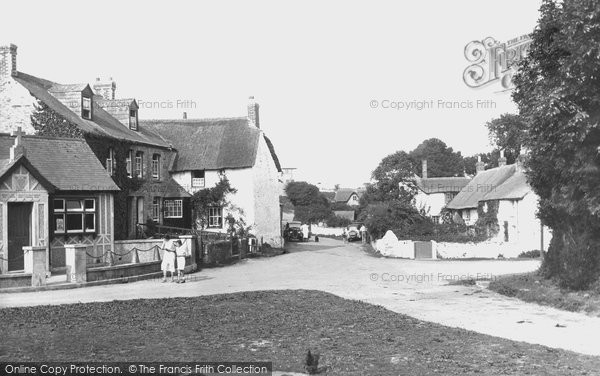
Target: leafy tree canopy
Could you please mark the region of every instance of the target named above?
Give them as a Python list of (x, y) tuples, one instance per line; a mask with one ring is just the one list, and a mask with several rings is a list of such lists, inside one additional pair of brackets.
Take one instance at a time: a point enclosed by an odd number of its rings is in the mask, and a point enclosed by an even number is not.
[(294, 206), (295, 219), (307, 223), (312, 223), (324, 220), (330, 217), (332, 213), (329, 202), (326, 197), (322, 194), (316, 186), (305, 182), (291, 182), (286, 185), (285, 191), (288, 198)]
[(558, 276), (565, 287), (584, 288), (597, 279), (600, 272), (600, 166), (599, 148), (600, 144), (600, 89), (600, 49), (600, 8), (596, 2), (580, 0), (544, 0), (540, 9), (541, 17), (533, 34), (528, 57), (521, 62), (518, 74), (513, 78), (516, 86), (513, 97), (526, 124), (526, 135), (523, 143), (530, 150), (527, 164), (530, 171), (528, 175), (530, 184), (541, 199), (539, 213), (543, 221), (553, 229), (553, 240), (543, 267), (549, 276)]

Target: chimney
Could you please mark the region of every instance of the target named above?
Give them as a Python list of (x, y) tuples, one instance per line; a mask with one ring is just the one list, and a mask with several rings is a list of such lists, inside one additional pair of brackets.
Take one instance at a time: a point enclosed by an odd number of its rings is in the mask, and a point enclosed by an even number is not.
[(485, 170), (485, 166), (481, 159), (481, 155), (478, 155), (478, 162), (476, 164), (476, 174), (477, 174)]
[(422, 178), (425, 179), (427, 178), (427, 160), (422, 160)]
[(259, 104), (255, 102), (254, 96), (250, 96), (249, 98), (248, 109), (248, 122), (249, 126), (253, 127), (260, 128), (259, 115)]
[(26, 155), (26, 152), (24, 147), (22, 143), (22, 136), (26, 134), (22, 131), (21, 127), (18, 127), (17, 130), (12, 132), (10, 136), (16, 136), (15, 143), (11, 146), (9, 154), (9, 160), (10, 162), (14, 162), (18, 157), (22, 155)]
[(106, 100), (114, 100), (115, 98), (116, 87), (116, 83), (111, 76), (108, 80), (101, 80), (101, 78), (97, 78), (92, 88), (96, 95), (100, 95)]
[(524, 172), (525, 170), (525, 161), (529, 152), (527, 148), (523, 147), (521, 147), (521, 149), (516, 161), (516, 171), (520, 172)]
[(187, 118), (187, 112), (183, 112), (183, 119), (186, 120)]
[(0, 79), (4, 80), (11, 76), (17, 76), (17, 59), (16, 61), (17, 54), (17, 46), (13, 44), (7, 45), (0, 45)]
[(501, 167), (506, 165), (507, 161), (507, 160), (504, 155), (504, 150), (500, 150), (500, 158), (498, 160), (498, 166)]

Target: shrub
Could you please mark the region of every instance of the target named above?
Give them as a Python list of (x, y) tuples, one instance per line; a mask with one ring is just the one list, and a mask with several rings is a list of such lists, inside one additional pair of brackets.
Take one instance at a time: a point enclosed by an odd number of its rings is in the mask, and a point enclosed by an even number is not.
[(416, 222), (409, 226), (399, 229), (393, 230), (397, 237), (400, 239), (423, 241), (452, 242), (457, 243), (478, 242), (482, 241), (486, 239), (485, 233), (479, 233), (473, 228), (468, 227), (463, 223), (435, 223), (427, 219)]
[(518, 256), (518, 258), (537, 258), (541, 257), (541, 253), (540, 250), (531, 250), (529, 251), (525, 251), (521, 252)]
[(336, 215), (332, 215), (326, 220), (327, 226), (332, 227), (344, 227), (348, 226), (351, 222), (351, 220), (347, 218), (341, 217)]

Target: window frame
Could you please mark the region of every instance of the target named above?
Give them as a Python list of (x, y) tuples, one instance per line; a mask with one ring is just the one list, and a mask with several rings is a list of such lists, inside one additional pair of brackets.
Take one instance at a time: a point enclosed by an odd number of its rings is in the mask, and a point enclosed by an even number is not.
[[(92, 120), (93, 116), (93, 107), (92, 98), (82, 95), (81, 104), (81, 117), (88, 120)], [(87, 102), (89, 105), (87, 109), (85, 105)]]
[[(96, 234), (98, 229), (98, 207), (96, 197), (64, 196), (59, 197), (54, 197), (52, 203), (52, 218), (53, 234), (58, 235), (89, 234)], [(77, 215), (81, 217), (81, 229), (69, 230), (68, 221), (68, 215)], [(69, 209), (67, 203), (70, 201), (78, 201), (80, 205), (80, 209)], [(86, 228), (86, 218), (90, 215), (92, 215), (93, 228)], [(62, 216), (62, 229), (59, 230), (57, 224), (57, 219)], [(92, 202), (92, 207), (88, 209), (86, 205), (88, 202)], [(57, 202), (62, 202), (62, 208), (57, 207)]]
[[(164, 218), (183, 218), (183, 199), (170, 199), (168, 200), (163, 200)], [(179, 213), (177, 213), (177, 209), (179, 209)]]
[[(221, 206), (210, 206), (208, 209), (207, 227), (210, 228), (223, 228), (223, 207)], [(217, 218), (217, 224), (213, 224), (213, 218)], [(218, 212), (215, 214), (213, 214), (213, 210), (215, 210)]]
[(111, 176), (113, 176), (116, 168), (116, 162), (114, 154), (114, 150), (111, 146), (108, 150), (108, 157), (106, 160), (106, 168), (108, 172)]
[(154, 196), (153, 198), (151, 210), (151, 217), (154, 222), (159, 223), (160, 223), (161, 205), (161, 197), (159, 196)]
[[(143, 164), (144, 152), (141, 151), (137, 151), (135, 155), (135, 172), (134, 176), (137, 178), (143, 179), (144, 177), (143, 168)], [(139, 165), (139, 170), (138, 168)]]
[(161, 155), (156, 153), (152, 155), (151, 167), (152, 179), (156, 180), (160, 180), (160, 169)]
[[(138, 129), (138, 110), (134, 109), (129, 109), (129, 128), (132, 130), (137, 131)], [(132, 113), (134, 113), (134, 114), (132, 117)]]
[[(204, 188), (206, 183), (205, 178), (205, 170), (193, 170), (192, 173), (191, 180), (191, 184), (192, 188)], [(195, 184), (195, 182), (197, 183), (199, 184)]]
[(133, 161), (132, 159), (133, 155), (133, 151), (131, 150), (129, 150), (126, 159), (126, 167), (127, 177), (131, 178), (133, 175)]

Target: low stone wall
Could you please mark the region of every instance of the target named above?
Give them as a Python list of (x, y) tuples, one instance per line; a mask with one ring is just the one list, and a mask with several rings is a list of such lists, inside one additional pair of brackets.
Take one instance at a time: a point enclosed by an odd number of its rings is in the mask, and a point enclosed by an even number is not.
[[(477, 258), (495, 259), (500, 257), (509, 258), (517, 258), (522, 252), (527, 250), (516, 244), (493, 241), (482, 242), (478, 243), (457, 243), (439, 242), (431, 241), (432, 258), (445, 259), (454, 259)], [(386, 257), (415, 259), (413, 258), (417, 257), (416, 246), (429, 246), (423, 242), (417, 242), (410, 240), (398, 240), (392, 232), (388, 231), (384, 237), (374, 242), (374, 248), (382, 255)]]
[(521, 252), (526, 251), (515, 244), (500, 242), (461, 243), (442, 243), (433, 242), (434, 249), (437, 253), (439, 258), (449, 259), (472, 258), (485, 258), (494, 259), (500, 256), (507, 258), (517, 258)]
[(311, 233), (314, 235), (335, 236), (342, 236), (343, 232), (343, 228), (341, 227), (325, 227), (313, 225), (311, 227)]
[(20, 273), (18, 274), (0, 274), (0, 289), (4, 288), (23, 287), (32, 285), (32, 273)]

